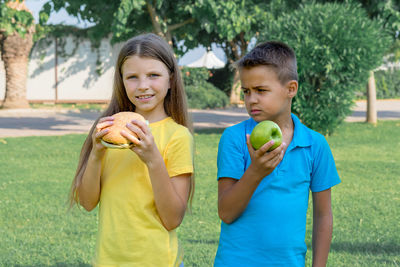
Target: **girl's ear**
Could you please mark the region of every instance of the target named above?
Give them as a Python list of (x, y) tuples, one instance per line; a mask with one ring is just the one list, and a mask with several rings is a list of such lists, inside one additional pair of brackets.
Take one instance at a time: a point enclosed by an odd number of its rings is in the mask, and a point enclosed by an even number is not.
[(288, 95), (291, 99), (292, 98), (297, 94), (298, 88), (298, 82), (296, 80), (292, 80), (287, 83)]

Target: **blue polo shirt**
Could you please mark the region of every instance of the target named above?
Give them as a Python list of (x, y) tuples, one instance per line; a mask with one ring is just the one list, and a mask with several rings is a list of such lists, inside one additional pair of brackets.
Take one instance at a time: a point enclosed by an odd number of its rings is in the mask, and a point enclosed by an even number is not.
[[(264, 178), (254, 193), (246, 209), (237, 220), (230, 224), (221, 223), (221, 230), (218, 248), (214, 266), (218, 267), (225, 266), (230, 267), (241, 266), (245, 267), (268, 266), (304, 266), (307, 247), (305, 243), (306, 219), (309, 197), (309, 191), (316, 192), (326, 190), (340, 182), (333, 157), (328, 144), (324, 136), (306, 127), (296, 116), (292, 114), (292, 119), (294, 123), (294, 133), (283, 159), (270, 175)], [(218, 178), (225, 177), (240, 179), (251, 162), (246, 142), (246, 135), (251, 133), (257, 122), (251, 118), (225, 130), (220, 140), (218, 152)]]

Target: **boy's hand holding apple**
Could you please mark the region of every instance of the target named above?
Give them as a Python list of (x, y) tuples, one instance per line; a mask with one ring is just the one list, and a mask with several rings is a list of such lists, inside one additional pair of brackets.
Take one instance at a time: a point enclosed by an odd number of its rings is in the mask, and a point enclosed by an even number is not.
[(250, 135), (246, 135), (248, 148), (252, 162), (248, 169), (250, 171), (254, 173), (255, 177), (260, 180), (271, 173), (281, 161), (283, 159), (284, 151), (286, 148), (286, 144), (282, 142), (282, 133), (278, 125), (271, 121), (262, 121), (255, 127)]
[(253, 130), (250, 136), (250, 141), (254, 149), (260, 149), (263, 145), (272, 140), (274, 140), (274, 144), (270, 147), (268, 151), (271, 151), (278, 147), (282, 144), (282, 133), (280, 128), (275, 122), (267, 120), (258, 123)]

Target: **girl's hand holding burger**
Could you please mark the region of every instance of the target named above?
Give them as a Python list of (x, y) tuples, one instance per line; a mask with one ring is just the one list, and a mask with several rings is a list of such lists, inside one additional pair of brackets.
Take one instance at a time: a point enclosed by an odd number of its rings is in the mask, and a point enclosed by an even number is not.
[(100, 157), (104, 155), (105, 151), (105, 146), (101, 143), (101, 139), (109, 132), (109, 128), (114, 122), (114, 118), (110, 116), (106, 117), (100, 118), (96, 126), (96, 130), (94, 131), (93, 132), (92, 137), (93, 145), (92, 152), (95, 156)]
[(158, 150), (157, 146), (155, 145), (153, 136), (147, 122), (143, 116), (134, 112), (120, 112), (110, 116), (101, 118), (98, 122), (96, 126), (97, 131), (93, 133), (92, 139), (93, 141), (93, 152), (95, 157), (99, 158), (104, 155), (106, 148), (117, 149), (130, 149), (140, 157), (142, 161), (148, 164), (155, 160), (155, 161), (160, 160), (161, 155)]
[(157, 147), (154, 141), (154, 138), (149, 127), (145, 122), (137, 120), (133, 120), (125, 125), (131, 131), (122, 130), (120, 134), (134, 144), (130, 149), (136, 153), (140, 157), (142, 161), (148, 164), (157, 158), (157, 156), (161, 156)]

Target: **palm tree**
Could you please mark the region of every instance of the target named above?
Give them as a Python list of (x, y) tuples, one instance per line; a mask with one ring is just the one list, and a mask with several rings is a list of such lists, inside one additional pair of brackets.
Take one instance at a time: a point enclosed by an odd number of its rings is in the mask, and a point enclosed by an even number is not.
[(1, 14), (3, 18), (0, 25), (0, 36), (1, 58), (4, 63), (6, 78), (6, 85), (5, 96), (2, 108), (27, 108), (29, 105), (26, 96), (26, 86), (28, 71), (28, 66), (29, 54), (33, 45), (33, 36), (35, 32), (35, 25), (33, 21), (33, 16), (25, 4), (25, 1), (6, 1), (6, 4), (1, 4), (2, 13), (8, 12), (8, 16), (3, 16), (6, 14)]

